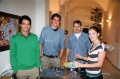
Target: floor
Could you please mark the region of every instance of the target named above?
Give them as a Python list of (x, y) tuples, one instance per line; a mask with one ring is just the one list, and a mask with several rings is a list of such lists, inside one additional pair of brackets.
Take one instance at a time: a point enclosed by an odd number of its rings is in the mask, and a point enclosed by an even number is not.
[[(106, 58), (103, 65), (102, 70), (104, 79), (120, 79), (120, 69), (118, 69), (114, 66), (113, 65), (110, 61)], [(103, 74), (105, 73), (109, 73), (111, 75)]]
[[(103, 65), (101, 69), (102, 69), (104, 79), (120, 79), (120, 69), (117, 69), (116, 67), (112, 65), (110, 61), (106, 58)], [(61, 60), (61, 65), (62, 67), (65, 59), (65, 54), (63, 54), (63, 56)]]

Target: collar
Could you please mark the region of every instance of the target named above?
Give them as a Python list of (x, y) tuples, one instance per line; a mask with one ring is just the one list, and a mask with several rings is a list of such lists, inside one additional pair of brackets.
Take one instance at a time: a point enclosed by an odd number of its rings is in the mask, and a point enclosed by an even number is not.
[(58, 30), (58, 26), (56, 29), (52, 29), (55, 31), (56, 31)]
[(79, 36), (80, 38), (81, 33), (82, 32), (78, 33), (76, 33), (78, 34), (74, 33), (78, 40)]
[(22, 32), (20, 32), (20, 36), (23, 36), (27, 38), (30, 34), (31, 36), (30, 31), (26, 37)]
[(58, 27), (55, 29), (52, 28), (52, 26), (51, 26), (52, 30), (57, 31), (58, 29)]
[(81, 35), (81, 31), (80, 33), (73, 33), (76, 35)]

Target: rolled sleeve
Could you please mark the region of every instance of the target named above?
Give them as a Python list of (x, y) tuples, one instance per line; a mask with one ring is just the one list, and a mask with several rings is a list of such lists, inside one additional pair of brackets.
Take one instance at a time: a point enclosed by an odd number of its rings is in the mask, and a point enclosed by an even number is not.
[(65, 44), (65, 34), (63, 32), (61, 36), (61, 40), (60, 43), (61, 41), (60, 45), (60, 49), (63, 49)]
[(45, 32), (44, 34), (44, 29), (43, 29), (40, 36), (39, 40), (39, 44), (43, 44), (44, 42)]
[(70, 49), (71, 45), (70, 40), (70, 36), (68, 40), (67, 47), (66, 48)]
[(91, 45), (90, 39), (88, 38), (87, 42), (87, 46), (88, 50), (90, 49)]

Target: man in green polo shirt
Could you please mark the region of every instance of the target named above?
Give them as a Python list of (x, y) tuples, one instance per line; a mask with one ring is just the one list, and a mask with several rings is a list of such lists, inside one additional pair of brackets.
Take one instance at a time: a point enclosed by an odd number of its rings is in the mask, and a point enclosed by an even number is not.
[(35, 79), (37, 78), (39, 74), (40, 62), (40, 51), (39, 47), (38, 38), (35, 34), (31, 33), (30, 32), (31, 24), (31, 20), (27, 15), (23, 15), (19, 20), (20, 28), (20, 32), (17, 34), (13, 36), (12, 37), (10, 40), (10, 60), (11, 66), (14, 72), (15, 74), (16, 72), (17, 79), (27, 79), (25, 78), (31, 79)]

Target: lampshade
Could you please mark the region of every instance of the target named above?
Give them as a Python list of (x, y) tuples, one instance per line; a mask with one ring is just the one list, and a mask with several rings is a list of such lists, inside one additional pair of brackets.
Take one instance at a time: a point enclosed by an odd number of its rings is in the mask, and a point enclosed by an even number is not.
[(108, 20), (105, 21), (110, 22), (109, 18)]

